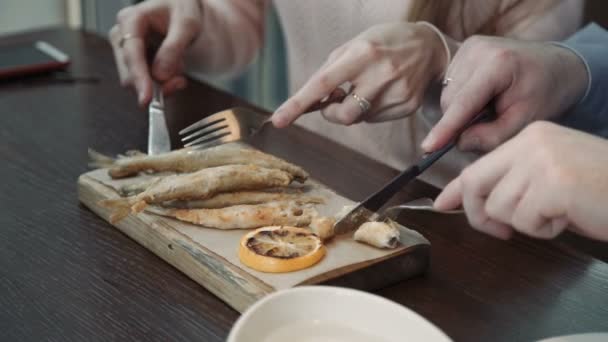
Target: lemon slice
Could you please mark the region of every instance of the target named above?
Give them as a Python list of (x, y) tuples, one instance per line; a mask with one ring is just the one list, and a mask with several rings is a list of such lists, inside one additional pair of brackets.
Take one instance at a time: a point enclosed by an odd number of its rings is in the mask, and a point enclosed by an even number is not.
[(320, 238), (307, 229), (287, 226), (272, 226), (257, 229), (245, 235), (241, 240), (239, 248), (239, 258), (243, 264), (251, 268), (262, 272), (273, 273), (282, 273), (296, 271), (310, 267), (320, 261), (325, 254), (325, 249)]

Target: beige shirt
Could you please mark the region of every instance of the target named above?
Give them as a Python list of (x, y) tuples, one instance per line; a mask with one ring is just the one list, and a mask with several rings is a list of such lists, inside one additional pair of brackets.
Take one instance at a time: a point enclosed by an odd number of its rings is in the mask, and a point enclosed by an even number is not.
[[(406, 19), (411, 2), (407, 0), (376, 0), (372, 1), (352, 0), (274, 0), (284, 31), (287, 45), (290, 86), (292, 94), (320, 67), (332, 50), (338, 47), (373, 25)], [(439, 119), (441, 114), (438, 108), (438, 86), (434, 92), (430, 91), (419, 113), (403, 119), (380, 123), (362, 123), (347, 127), (328, 122), (318, 113), (307, 114), (298, 120), (297, 124), (392, 167), (403, 170), (421, 155), (420, 144), (432, 125)], [(206, 0), (203, 35), (192, 49), (190, 59), (196, 59), (195, 65), (199, 70), (208, 71), (234, 72), (244, 67), (254, 56), (262, 41), (264, 12), (268, 5), (268, 1), (238, 0)], [(575, 30), (580, 20), (580, 15), (564, 15), (580, 12), (582, 0), (563, 0), (561, 4), (551, 9), (552, 14), (530, 23), (520, 30), (515, 30), (514, 35), (524, 38), (537, 39), (552, 39), (563, 38)], [(421, 177), (432, 184), (443, 186), (474, 159), (475, 155), (452, 151)], [(568, 17), (567, 22), (555, 23)]]

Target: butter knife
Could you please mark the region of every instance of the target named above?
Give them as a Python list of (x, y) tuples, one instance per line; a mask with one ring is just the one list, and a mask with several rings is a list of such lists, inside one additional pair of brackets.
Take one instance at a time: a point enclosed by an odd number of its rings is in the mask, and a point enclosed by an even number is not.
[(170, 152), (171, 148), (170, 139), (164, 113), (164, 99), (160, 85), (154, 81), (153, 84), (153, 98), (148, 107), (149, 113), (148, 151), (148, 155), (153, 155)]
[(494, 113), (493, 110), (488, 107), (468, 122), (465, 126), (461, 128), (453, 139), (440, 149), (431, 153), (425, 155), (414, 164), (395, 177), (381, 188), (351, 210), (334, 225), (334, 230), (336, 234), (342, 234), (356, 230), (359, 226), (373, 218), (376, 212), (394, 196), (399, 191), (405, 186), (421, 174), (457, 144), (458, 139), (462, 133), (475, 124), (491, 119)]

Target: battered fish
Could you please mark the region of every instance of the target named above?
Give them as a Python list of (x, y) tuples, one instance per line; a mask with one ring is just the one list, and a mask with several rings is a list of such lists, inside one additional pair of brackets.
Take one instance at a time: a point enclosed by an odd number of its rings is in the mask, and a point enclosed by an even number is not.
[(186, 201), (179, 200), (162, 203), (161, 206), (166, 208), (189, 209), (211, 209), (222, 208), (236, 205), (255, 204), (260, 204), (269, 202), (286, 201), (298, 201), (304, 203), (319, 204), (324, 203), (323, 199), (319, 197), (304, 195), (299, 192), (255, 191), (239, 191), (230, 193), (221, 193), (207, 199)]
[(172, 217), (182, 221), (191, 223), (209, 228), (213, 228), (225, 230), (230, 229), (250, 229), (268, 226), (282, 225), (293, 226), (307, 226), (317, 214), (315, 209), (311, 206), (297, 201), (280, 201), (254, 205), (238, 205), (216, 209), (171, 209), (154, 206), (147, 207), (146, 211), (164, 216)]
[(157, 172), (170, 171), (183, 173), (192, 172), (211, 167), (238, 164), (250, 164), (272, 169), (279, 169), (290, 173), (296, 180), (303, 182), (309, 177), (308, 173), (300, 167), (281, 159), (265, 153), (233, 144), (225, 144), (203, 150), (186, 148), (163, 154), (150, 156), (138, 154), (133, 154), (116, 159), (101, 154), (89, 148), (90, 166), (97, 168), (109, 168), (109, 175), (113, 178), (122, 178), (135, 175), (142, 171)]
[(276, 169), (269, 169), (253, 165), (227, 165), (203, 169), (194, 173), (173, 175), (162, 178), (144, 191), (134, 196), (117, 199), (100, 201), (100, 205), (114, 211), (109, 218), (113, 224), (128, 215), (130, 210), (134, 213), (140, 212), (149, 204), (156, 204), (174, 200), (181, 200), (204, 199), (209, 198), (219, 193), (241, 190), (255, 190), (278, 187), (287, 187), (291, 182), (293, 177), (290, 173)]
[(398, 247), (400, 235), (399, 231), (392, 223), (378, 222), (366, 222), (358, 228), (354, 235), (354, 239), (378, 248), (393, 248)]

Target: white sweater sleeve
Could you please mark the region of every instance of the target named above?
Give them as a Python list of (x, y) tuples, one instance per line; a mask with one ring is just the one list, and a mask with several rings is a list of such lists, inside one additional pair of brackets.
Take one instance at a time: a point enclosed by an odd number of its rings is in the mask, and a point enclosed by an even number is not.
[(186, 64), (188, 69), (194, 71), (212, 75), (229, 74), (235, 74), (241, 71), (252, 62), (263, 42), (265, 13), (269, 0), (201, 0), (203, 9), (202, 28), (201, 34), (193, 43), (186, 55)]

